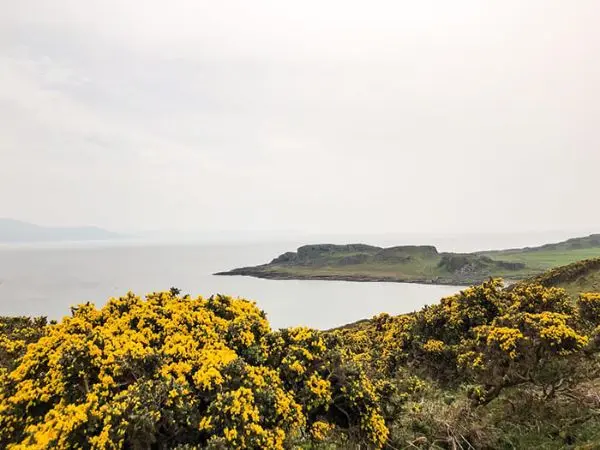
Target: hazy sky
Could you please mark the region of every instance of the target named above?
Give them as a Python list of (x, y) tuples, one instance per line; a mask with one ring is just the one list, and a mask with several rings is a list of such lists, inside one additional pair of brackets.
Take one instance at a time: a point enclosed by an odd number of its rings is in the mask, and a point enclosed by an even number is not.
[(596, 0), (408, 1), (246, 1), (0, 0), (0, 216), (58, 225), (93, 224), (117, 230), (160, 229), (189, 230), (294, 230), (331, 232), (476, 231), (600, 228), (599, 185), (600, 157), (600, 3)]

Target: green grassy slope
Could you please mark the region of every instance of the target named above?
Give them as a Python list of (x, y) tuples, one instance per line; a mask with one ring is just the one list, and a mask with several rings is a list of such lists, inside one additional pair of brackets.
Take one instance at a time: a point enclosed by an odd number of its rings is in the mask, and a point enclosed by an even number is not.
[(550, 268), (569, 264), (581, 260), (593, 258), (600, 256), (600, 247), (593, 248), (560, 250), (554, 250), (554, 249), (534, 251), (513, 251), (482, 253), (494, 259), (501, 259), (505, 261), (520, 262), (524, 263), (530, 268), (536, 270), (544, 270)]
[(477, 283), (491, 277), (500, 277), (510, 280), (521, 280), (538, 274), (548, 269), (581, 260), (600, 256), (600, 235), (592, 235), (587, 237), (571, 239), (562, 243), (550, 244), (539, 247), (470, 253), (466, 254), (450, 253), (440, 253), (434, 246), (403, 246), (384, 248), (361, 244), (339, 245), (324, 244), (302, 246), (295, 252), (285, 253), (267, 264), (253, 267), (247, 267), (219, 273), (218, 275), (244, 275), (276, 279), (330, 279), (335, 280), (415, 282), (459, 285)]
[(575, 296), (583, 292), (600, 292), (600, 258), (595, 258), (576, 262), (550, 270), (532, 278), (522, 281), (522, 283), (535, 284), (539, 284), (546, 287), (557, 287), (564, 288), (570, 295)]

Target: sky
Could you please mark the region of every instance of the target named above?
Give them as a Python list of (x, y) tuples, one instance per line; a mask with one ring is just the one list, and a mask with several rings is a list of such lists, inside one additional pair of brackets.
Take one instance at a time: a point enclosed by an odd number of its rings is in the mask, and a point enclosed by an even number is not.
[(47, 225), (95, 225), (118, 231), (153, 230), (198, 231), (296, 231), (332, 233), (463, 232), (599, 229), (598, 176), (600, 165), (600, 4), (597, 0), (406, 1), (244, 1), (0, 0), (0, 215)]

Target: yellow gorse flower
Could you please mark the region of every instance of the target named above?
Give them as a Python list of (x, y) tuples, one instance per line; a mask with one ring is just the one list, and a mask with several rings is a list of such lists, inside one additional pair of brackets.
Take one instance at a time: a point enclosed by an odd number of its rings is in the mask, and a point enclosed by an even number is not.
[[(148, 447), (163, 438), (163, 445), (188, 444), (234, 448), (284, 449), (284, 443), (317, 430), (334, 430), (336, 425), (323, 420), (313, 427), (315, 420), (309, 413), (317, 408), (325, 414), (333, 400), (332, 385), (327, 378), (333, 369), (325, 358), (327, 350), (322, 333), (304, 327), (272, 332), (264, 313), (251, 302), (224, 296), (205, 298), (182, 297), (171, 292), (149, 294), (145, 299), (132, 294), (111, 299), (100, 309), (88, 303), (73, 309), (73, 314), (54, 325), (40, 324), (35, 332), (31, 322), (13, 324), (11, 334), (22, 338), (15, 341), (0, 333), (0, 351), (14, 356), (12, 364), (3, 363), (0, 373), (0, 448), (31, 449), (86, 447), (97, 449), (114, 449), (128, 447)], [(372, 399), (369, 409), (357, 409), (358, 417), (371, 443), (379, 447), (382, 418), (369, 384), (366, 380), (345, 398), (339, 386), (336, 399), (360, 402), (362, 398)]]

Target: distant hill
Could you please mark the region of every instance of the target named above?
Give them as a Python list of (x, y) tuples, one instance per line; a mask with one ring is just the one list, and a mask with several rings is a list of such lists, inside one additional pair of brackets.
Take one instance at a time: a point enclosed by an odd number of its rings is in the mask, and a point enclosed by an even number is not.
[(105, 240), (122, 238), (125, 236), (96, 227), (91, 226), (77, 227), (47, 227), (12, 219), (6, 219), (0, 218), (0, 242), (9, 243), (44, 242), (69, 241), (82, 241)]
[(561, 252), (573, 250), (596, 248), (600, 248), (600, 234), (593, 234), (588, 236), (572, 238), (558, 243), (551, 243), (535, 247), (529, 247), (501, 250), (480, 252), (478, 253), (491, 255), (494, 254), (509, 254), (514, 253), (535, 252), (554, 251)]
[(555, 267), (586, 259), (600, 257), (600, 235), (596, 234), (538, 247), (468, 253), (439, 252), (434, 246), (400, 246), (385, 248), (362, 244), (338, 245), (326, 244), (308, 245), (301, 247), (295, 252), (287, 252), (274, 259), (270, 263), (252, 267), (245, 267), (219, 273), (215, 275), (241, 275), (272, 279), (303, 279), (423, 283), (465, 285), (479, 283), (491, 277), (499, 277), (514, 281), (527, 279)]

